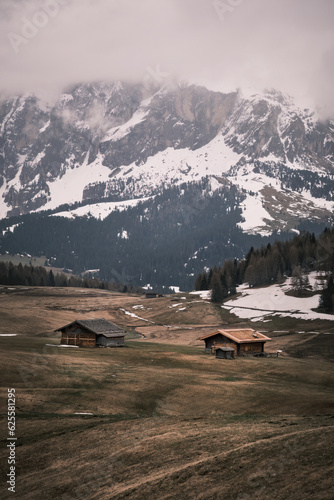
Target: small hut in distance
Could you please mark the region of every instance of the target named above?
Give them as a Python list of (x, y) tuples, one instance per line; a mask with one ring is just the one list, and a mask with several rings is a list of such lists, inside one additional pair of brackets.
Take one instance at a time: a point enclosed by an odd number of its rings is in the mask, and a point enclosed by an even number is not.
[(60, 331), (62, 335), (60, 344), (64, 345), (68, 345), (84, 347), (120, 347), (125, 345), (125, 335), (123, 330), (107, 320), (102, 318), (103, 319), (76, 320), (69, 324), (56, 329), (55, 332)]

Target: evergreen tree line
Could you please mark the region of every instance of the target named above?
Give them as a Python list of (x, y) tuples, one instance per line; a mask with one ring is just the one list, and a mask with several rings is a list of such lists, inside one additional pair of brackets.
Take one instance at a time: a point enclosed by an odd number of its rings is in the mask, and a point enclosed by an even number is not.
[[(0, 253), (29, 254), (37, 257), (45, 256), (51, 266), (63, 269), (71, 269), (76, 276), (90, 269), (99, 269), (98, 278), (103, 281), (121, 283), (130, 287), (151, 285), (157, 292), (168, 293), (163, 287), (179, 286), (184, 291), (193, 290), (194, 277), (204, 269), (215, 265), (222, 266), (227, 259), (242, 259), (250, 247), (266, 246), (276, 240), (284, 241), (292, 236), (286, 233), (274, 234), (270, 236), (252, 235), (243, 232), (239, 225), (243, 220), (240, 206), (246, 195), (233, 186), (223, 185), (213, 193), (210, 179), (204, 179), (199, 182), (188, 183), (167, 188), (154, 198), (123, 211), (113, 211), (102, 221), (89, 216), (72, 219), (63, 217), (52, 217), (49, 212), (32, 214), (0, 220)], [(317, 234), (323, 230), (323, 226), (303, 219), (298, 227)], [(231, 293), (230, 269), (223, 284), (223, 294)]]
[(211, 298), (212, 302), (219, 302), (236, 292), (236, 286), (246, 282), (252, 287), (281, 282), (286, 277), (296, 275), (298, 268), (307, 271), (316, 270), (324, 272), (329, 276), (327, 285), (321, 293), (320, 307), (327, 312), (334, 312), (334, 291), (333, 284), (334, 262), (334, 229), (326, 229), (317, 239), (313, 233), (306, 232), (284, 242), (278, 240), (273, 244), (262, 245), (257, 251), (252, 247), (243, 260), (226, 260), (222, 267), (213, 267), (207, 272), (200, 273), (196, 278), (195, 285), (195, 290), (212, 290)]
[(64, 273), (56, 273), (41, 266), (23, 265), (20, 262), (17, 266), (11, 262), (0, 262), (0, 284), (9, 286), (16, 285), (27, 286), (68, 287), (74, 287), (102, 289), (127, 293), (128, 292), (143, 291), (142, 289), (138, 288), (129, 287), (120, 283), (111, 283), (90, 277), (83, 278), (76, 276), (69, 276)]
[(321, 293), (320, 298), (319, 305), (320, 309), (324, 311), (326, 313), (334, 313), (334, 286), (333, 275), (330, 275), (326, 286)]
[(156, 290), (164, 293), (163, 287), (178, 286), (185, 291), (193, 289), (194, 276), (206, 265), (222, 264), (225, 259), (243, 256), (249, 247), (270, 239), (259, 236), (245, 234), (237, 225), (243, 220), (239, 202), (245, 197), (233, 186), (222, 186), (218, 192), (212, 193), (211, 184), (207, 178), (197, 183), (189, 183), (166, 189), (153, 199), (123, 211), (114, 211), (102, 221), (91, 217), (79, 217), (73, 220), (61, 217), (51, 217), (47, 214), (32, 214), (2, 222), (3, 232), (12, 225), (17, 224), (13, 231), (7, 231), (0, 241), (2, 254), (6, 251), (11, 254), (29, 254), (35, 256), (45, 256), (53, 267), (72, 269), (75, 275), (90, 269), (99, 269), (99, 278), (108, 282), (119, 281), (130, 286), (145, 286), (149, 283)]

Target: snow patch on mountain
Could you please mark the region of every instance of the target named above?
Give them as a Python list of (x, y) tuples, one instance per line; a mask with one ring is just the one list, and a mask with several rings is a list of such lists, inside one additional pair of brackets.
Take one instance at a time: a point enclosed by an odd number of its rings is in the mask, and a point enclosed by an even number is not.
[(122, 239), (129, 239), (129, 235), (127, 231), (126, 230), (122, 230), (122, 232), (117, 234), (117, 238), (118, 237)]
[(125, 192), (131, 188), (131, 183), (127, 184), (126, 180), (131, 179), (135, 188), (134, 192), (129, 193), (137, 195), (146, 190), (151, 190), (155, 188), (159, 188), (163, 185), (171, 185), (180, 184), (184, 182), (198, 181), (205, 176), (220, 176), (227, 172), (233, 164), (239, 161), (241, 155), (233, 151), (225, 142), (223, 136), (220, 134), (204, 146), (196, 150), (186, 149), (175, 149), (170, 147), (148, 158), (145, 162), (138, 166), (135, 162), (126, 167), (122, 167), (120, 172), (113, 176), (113, 183), (118, 179), (126, 181)]
[(127, 122), (120, 126), (114, 127), (108, 130), (105, 136), (101, 141), (101, 143), (109, 141), (117, 141), (128, 135), (132, 128), (133, 128), (144, 120), (147, 115), (149, 114), (150, 110), (148, 107), (152, 99), (152, 96), (142, 102), (140, 107), (132, 116)]
[(82, 201), (84, 188), (89, 184), (94, 182), (98, 179), (100, 182), (109, 180), (110, 169), (102, 165), (102, 159), (98, 158), (94, 163), (88, 165), (86, 160), (82, 165), (66, 170), (64, 175), (52, 182), (48, 181), (47, 183), (49, 190), (48, 202), (37, 211), (44, 210), (54, 209), (63, 204), (70, 203), (74, 203), (78, 201)]
[[(77, 217), (93, 217), (97, 219), (103, 220), (114, 211), (123, 211), (128, 209), (128, 208), (137, 206), (139, 203), (149, 201), (150, 197), (135, 199), (116, 202), (103, 202), (95, 204), (91, 204), (83, 206), (73, 210), (63, 211), (52, 214), (52, 216), (64, 217), (66, 218), (73, 219)], [(127, 232), (123, 230), (122, 237), (127, 238)]]
[[(3, 184), (0, 188), (0, 200), (4, 199), (5, 195), (10, 188), (19, 189), (21, 188), (21, 183), (20, 178), (22, 171), (23, 167), (21, 163), (17, 172), (15, 176), (12, 180), (6, 181)], [(0, 219), (4, 218), (8, 215), (7, 214), (10, 209), (11, 208), (9, 204), (4, 201), (0, 204)]]
[(246, 199), (242, 203), (242, 207), (243, 211), (242, 214), (245, 220), (244, 222), (237, 224), (243, 231), (256, 234), (260, 234), (264, 236), (270, 235), (272, 231), (269, 229), (264, 229), (267, 225), (267, 221), (274, 220), (266, 210), (263, 206), (263, 202), (261, 196), (247, 194)]
[(49, 119), (48, 122), (39, 130), (39, 134), (40, 133), (46, 132), (45, 131), (50, 125), (51, 121)]
[(109, 198), (123, 200), (153, 196), (172, 185), (199, 181), (205, 177), (212, 178), (212, 192), (223, 184), (237, 185), (247, 198), (241, 202), (245, 221), (239, 225), (244, 231), (265, 234), (298, 224), (297, 217), (328, 222), (334, 207), (333, 153), (334, 149), (333, 123), (320, 123), (314, 110), (300, 109), (292, 98), (275, 91), (220, 93), (193, 85), (174, 85), (150, 92), (141, 84), (101, 83), (79, 84), (63, 93), (52, 106), (29, 94), (0, 102), (0, 217), (56, 208), (63, 204), (91, 201), (92, 205)]

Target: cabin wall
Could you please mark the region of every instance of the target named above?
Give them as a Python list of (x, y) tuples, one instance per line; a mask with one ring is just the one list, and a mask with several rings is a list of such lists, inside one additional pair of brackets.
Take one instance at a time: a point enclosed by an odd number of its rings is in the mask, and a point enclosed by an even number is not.
[(220, 359), (233, 359), (234, 357), (234, 353), (231, 351), (225, 351), (217, 350), (216, 353), (216, 357)]
[(240, 353), (245, 353), (245, 354), (249, 353), (251, 354), (258, 353), (262, 353), (264, 349), (264, 343), (260, 342), (256, 343), (249, 343), (240, 344)]
[(236, 356), (239, 352), (239, 344), (238, 344), (232, 340), (220, 334), (220, 335), (219, 339), (215, 341), (215, 346), (221, 346), (230, 347), (234, 349), (234, 350)]
[(73, 345), (83, 347), (95, 347), (96, 343), (96, 338), (95, 334), (87, 332), (81, 328), (77, 325), (73, 325), (69, 327), (62, 331), (61, 344), (68, 345)]
[(215, 345), (223, 345), (223, 337), (219, 332), (218, 334), (207, 339), (205, 339), (205, 350), (208, 352), (212, 352), (212, 347)]
[(112, 338), (109, 338), (102, 335), (97, 335), (96, 341), (96, 345), (98, 346), (111, 347), (121, 347), (125, 345), (125, 341), (124, 336)]

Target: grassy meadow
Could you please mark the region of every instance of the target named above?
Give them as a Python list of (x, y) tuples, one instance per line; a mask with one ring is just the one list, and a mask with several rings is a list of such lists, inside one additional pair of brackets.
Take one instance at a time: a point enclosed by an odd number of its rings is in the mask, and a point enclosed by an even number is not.
[[(166, 341), (155, 337), (150, 341), (130, 335), (124, 348), (109, 349), (59, 348), (59, 334), (37, 328), (39, 314), (52, 302), (54, 309), (48, 309), (49, 315), (55, 313), (58, 326), (65, 324), (70, 310), (76, 319), (79, 308), (84, 311), (81, 292), (72, 290), (62, 297), (68, 309), (61, 309), (61, 294), (48, 295), (48, 302), (44, 303), (41, 295), (16, 294), (12, 296), (12, 303), (22, 304), (18, 314), (27, 318), (24, 332), (14, 337), (0, 336), (1, 394), (2, 392), (0, 464), (3, 479), (8, 472), (7, 427), (6, 402), (8, 387), (16, 388), (16, 457), (17, 463), (16, 494), (8, 492), (4, 480), (1, 485), (1, 498), (38, 499), (222, 499), (226, 500), (281, 499), (332, 499), (334, 482), (333, 466), (334, 446), (333, 434), (334, 418), (334, 373), (332, 361), (320, 357), (239, 358), (235, 360), (219, 360), (205, 353), (201, 342), (194, 346), (190, 336), (185, 343)], [(107, 296), (100, 291), (88, 299), (97, 316), (116, 314), (116, 304), (129, 308), (130, 303), (139, 304), (138, 297)], [(164, 302), (160, 302), (159, 311), (148, 300), (147, 314), (161, 314)], [(3, 294), (0, 298), (0, 314), (2, 299), (4, 305), (9, 297)], [(40, 309), (32, 307), (39, 296)], [(300, 345), (312, 339), (312, 335), (304, 338)], [(170, 299), (166, 297), (166, 309), (171, 305)], [(206, 319), (215, 315), (213, 308)], [(145, 313), (142, 309), (138, 315), (143, 317)]]

